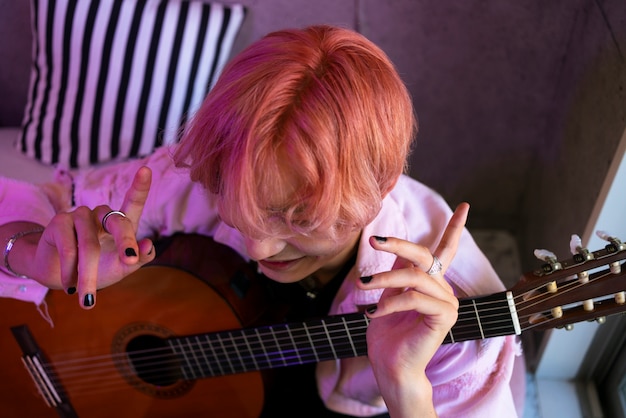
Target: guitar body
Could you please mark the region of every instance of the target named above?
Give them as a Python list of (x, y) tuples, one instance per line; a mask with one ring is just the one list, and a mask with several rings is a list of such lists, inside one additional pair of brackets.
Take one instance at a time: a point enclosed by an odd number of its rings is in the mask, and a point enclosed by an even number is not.
[[(178, 268), (154, 265), (143, 268), (118, 284), (98, 292), (96, 308), (88, 311), (81, 309), (75, 296), (69, 296), (61, 291), (50, 291), (46, 299), (49, 314), (54, 324), (54, 329), (42, 317), (33, 304), (7, 299), (0, 300), (0, 405), (2, 417), (58, 417), (56, 410), (46, 405), (21, 360), (22, 352), (10, 330), (14, 326), (26, 324), (38, 345), (54, 369), (78, 417), (171, 417), (210, 416), (258, 417), (263, 401), (263, 385), (260, 371), (191, 381), (164, 381), (162, 376), (138, 376), (124, 355), (125, 346), (130, 343), (140, 344), (145, 336), (165, 337), (240, 328), (243, 320), (226, 299), (238, 299), (232, 293), (226, 298), (215, 290), (229, 283), (229, 274), (237, 270), (237, 266), (226, 272), (212, 263), (219, 259), (223, 264), (231, 254), (200, 257), (204, 266), (220, 276), (213, 286)], [(169, 246), (170, 258), (195, 258), (199, 248), (189, 240)], [(92, 359), (89, 364), (71, 367), (71, 362), (87, 358)], [(83, 372), (86, 367), (93, 368), (93, 372)], [(161, 259), (168, 265), (168, 255)]]

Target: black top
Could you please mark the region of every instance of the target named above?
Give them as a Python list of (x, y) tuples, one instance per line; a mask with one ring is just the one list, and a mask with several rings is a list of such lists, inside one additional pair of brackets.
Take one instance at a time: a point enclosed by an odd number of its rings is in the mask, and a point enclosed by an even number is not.
[[(336, 418), (349, 416), (330, 411), (324, 405), (318, 394), (315, 376), (315, 363), (274, 369), (263, 373), (265, 388), (265, 401), (261, 418), (295, 417), (304, 418)], [(356, 256), (352, 258), (332, 280), (321, 288), (307, 285), (307, 281), (285, 284), (276, 282), (264, 276), (261, 279), (267, 292), (270, 303), (275, 306), (286, 306), (284, 317), (279, 320), (286, 322), (300, 321), (327, 316), (333, 300), (339, 289), (345, 277), (354, 264)], [(379, 417), (389, 417), (387, 413)]]

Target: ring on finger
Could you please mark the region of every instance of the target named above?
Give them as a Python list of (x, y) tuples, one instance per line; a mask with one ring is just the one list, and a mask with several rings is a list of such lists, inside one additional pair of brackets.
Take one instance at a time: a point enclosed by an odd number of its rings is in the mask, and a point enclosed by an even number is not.
[(101, 222), (103, 230), (107, 233), (111, 233), (110, 232), (107, 228), (107, 222), (109, 218), (113, 215), (118, 215), (123, 217), (126, 218), (126, 214), (121, 211), (117, 210), (113, 210), (106, 213)]
[(443, 267), (441, 262), (437, 256), (433, 255), (433, 262), (431, 266), (427, 272), (427, 274), (432, 275), (438, 274), (442, 271)]

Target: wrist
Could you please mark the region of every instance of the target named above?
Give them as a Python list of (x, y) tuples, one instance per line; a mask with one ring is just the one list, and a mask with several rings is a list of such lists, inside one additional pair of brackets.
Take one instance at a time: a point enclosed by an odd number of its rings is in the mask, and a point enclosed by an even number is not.
[(399, 380), (391, 383), (380, 386), (391, 417), (396, 418), (437, 417), (432, 398), (433, 391), (431, 383), (425, 375), (414, 376), (410, 379)]
[(38, 243), (44, 228), (40, 225), (28, 223), (16, 223), (10, 227), (4, 228), (5, 244), (2, 250), (2, 267), (4, 271), (16, 277), (23, 278), (28, 278), (26, 267), (29, 263), (21, 261), (28, 259), (32, 260), (32, 257), (19, 257), (17, 253), (29, 253), (29, 250), (24, 251), (27, 246), (32, 246), (36, 249)]

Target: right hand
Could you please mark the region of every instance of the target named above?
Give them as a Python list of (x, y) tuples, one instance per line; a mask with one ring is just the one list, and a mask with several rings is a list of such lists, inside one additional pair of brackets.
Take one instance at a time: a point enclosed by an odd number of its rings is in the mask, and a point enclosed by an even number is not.
[(46, 227), (37, 246), (36, 256), (29, 275), (42, 284), (51, 288), (62, 288), (69, 293), (77, 292), (79, 299), (82, 308), (89, 309), (95, 305), (96, 290), (109, 286), (119, 281), (154, 259), (155, 255), (152, 241), (148, 239), (137, 241), (136, 234), (139, 222), (150, 188), (152, 174), (150, 168), (142, 167), (137, 172), (120, 208), (114, 208), (125, 213), (126, 217), (115, 215), (108, 217), (106, 226), (109, 232), (103, 230), (102, 221), (104, 216), (113, 209), (106, 205), (99, 206), (92, 210), (83, 206), (70, 212), (58, 213)]

